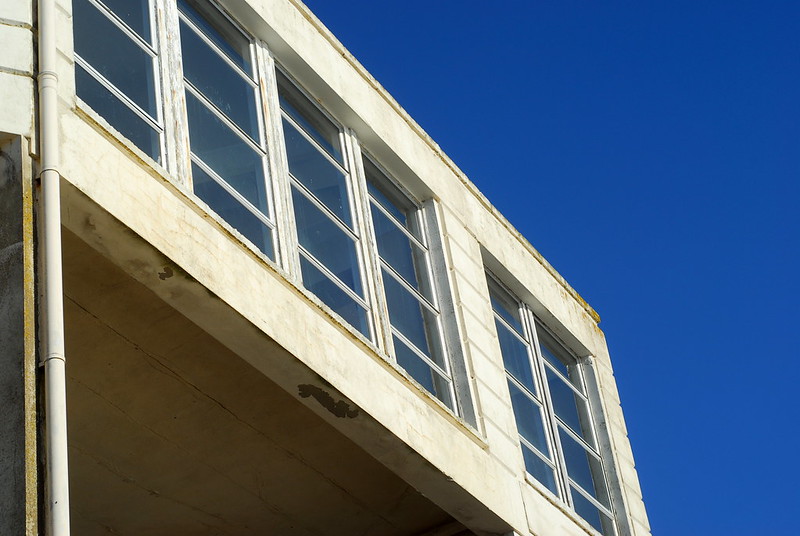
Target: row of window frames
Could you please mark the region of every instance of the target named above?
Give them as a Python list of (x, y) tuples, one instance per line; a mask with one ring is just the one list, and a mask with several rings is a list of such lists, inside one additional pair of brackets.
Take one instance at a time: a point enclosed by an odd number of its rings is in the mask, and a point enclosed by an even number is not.
[[(187, 90), (187, 100), (196, 99), (200, 101), (204, 99), (202, 103), (208, 110), (217, 115), (217, 120), (221, 120), (229, 128), (235, 133), (241, 137), (244, 142), (250, 144), (252, 149), (256, 149), (253, 145), (258, 145), (257, 149), (260, 149), (263, 161), (264, 153), (263, 125), (255, 123), (260, 122), (261, 114), (257, 113), (251, 106), (250, 113), (250, 131), (246, 132), (246, 126), (242, 120), (241, 114), (232, 114), (229, 107), (227, 114), (220, 109), (221, 101), (213, 102), (214, 99), (208, 97), (198, 86), (202, 86), (202, 83), (192, 83), (188, 78), (192, 77), (191, 73), (187, 73), (187, 78), (186, 82)], [(216, 44), (218, 57), (230, 66), (244, 80), (251, 91), (257, 86), (252, 78), (241, 70), (244, 65), (236, 65), (228, 54), (219, 50), (219, 40), (215, 44), (198, 26), (198, 19), (191, 20), (188, 8), (181, 10), (181, 33), (184, 50), (203, 50), (202, 44), (206, 45), (213, 51)], [(222, 188), (226, 190), (228, 194), (236, 198), (238, 202), (246, 207), (248, 205), (242, 197), (239, 192), (232, 188), (224, 181), (220, 181), (218, 176), (207, 166), (203, 160), (193, 155), (192, 161), (192, 166), (196, 182), (202, 182), (197, 180), (199, 177), (207, 185), (213, 185), (212, 188)], [(104, 80), (111, 90), (130, 108), (137, 112), (140, 117), (144, 115), (144, 117), (151, 127), (160, 128), (152, 116), (152, 114), (142, 113), (145, 111), (130, 99), (125, 93), (115, 88), (112, 84), (96, 71), (86, 62), (79, 57), (78, 65), (87, 72), (91, 72), (94, 77), (99, 80)], [(309, 138), (309, 132), (318, 133), (320, 129), (312, 128), (308, 128), (308, 124), (300, 126), (302, 118), (287, 102), (282, 99), (283, 119), (291, 122), (293, 127), (304, 134)], [(131, 38), (150, 58), (151, 64), (155, 55), (155, 50), (149, 47), (147, 43), (123, 24), (120, 24), (120, 18), (111, 16), (109, 20)], [(323, 147), (324, 151), (331, 160), (344, 166), (345, 162), (342, 158), (341, 152), (337, 151), (336, 144), (332, 143), (330, 139), (326, 139), (317, 135), (312, 142), (318, 146)], [(301, 249), (301, 264), (305, 261), (304, 266), (315, 265), (316, 270), (328, 273), (329, 279), (332, 274), (309, 253)], [(381, 267), (386, 276), (384, 277), (396, 277), (397, 282), (408, 284), (402, 277), (397, 277), (397, 273), (386, 260), (381, 258)], [(270, 212), (263, 205), (260, 210), (251, 211), (253, 216), (257, 217), (270, 228), (268, 234), (271, 234), (274, 229), (274, 224), (269, 220), (264, 219), (264, 212)], [(319, 208), (319, 203), (311, 193), (296, 179), (293, 182), (293, 186), (303, 193), (310, 201), (315, 202)], [(401, 332), (393, 327), (394, 345), (402, 344), (407, 347), (409, 341), (405, 338)], [(271, 251), (272, 235), (268, 238), (262, 236), (260, 240), (255, 241), (264, 244), (263, 250), (270, 249), (264, 252), (271, 256), (275, 254)], [(248, 102), (254, 104), (258, 107), (259, 97), (254, 91), (250, 99), (243, 99), (243, 102)], [(374, 196), (370, 196), (374, 207), (381, 207), (381, 204), (377, 202)], [(76, 4), (86, 6), (89, 0), (76, 0)], [(230, 115), (239, 115), (239, 121), (234, 122), (231, 118)], [(439, 364), (429, 363), (426, 365), (436, 370)], [(186, 44), (191, 39), (200, 39), (202, 42)], [(339, 219), (339, 224), (344, 224), (344, 228), (352, 231), (345, 222)], [(260, 199), (269, 199), (268, 194), (256, 196)], [(150, 95), (150, 101), (151, 103), (158, 98), (156, 95)], [(438, 390), (436, 386), (431, 385), (427, 388), (432, 391)], [(259, 143), (255, 143), (254, 137), (259, 137)], [(157, 88), (157, 84), (150, 84), (151, 87)], [(523, 436), (523, 444), (528, 441)], [(206, 59), (216, 57), (212, 55), (205, 58)], [(511, 387), (514, 383), (510, 380), (509, 384)], [(366, 303), (362, 301), (362, 306), (366, 306)], [(155, 106), (156, 114), (159, 107)], [(536, 448), (530, 452), (537, 452)], [(342, 212), (338, 216), (343, 216)], [(338, 218), (333, 218), (335, 222)], [(440, 373), (445, 372), (440, 369)], [(528, 444), (528, 448), (533, 445)], [(341, 135), (339, 132), (335, 135)], [(161, 149), (159, 146), (159, 155)], [(342, 169), (343, 173), (347, 171)], [(357, 236), (353, 237), (357, 240)], [(452, 385), (448, 388), (452, 389)], [(288, 108), (289, 113), (286, 113)], [(539, 449), (542, 449), (541, 444)], [(439, 314), (434, 310), (437, 315)]]
[[(164, 151), (163, 113), (160, 106), (162, 90), (156, 69), (158, 56), (152, 11), (147, 8), (147, 2), (133, 2), (126, 4), (120, 0), (74, 0), (75, 40), (77, 71), (77, 85), (83, 94), (92, 96), (92, 105), (116, 128), (154, 160), (161, 162)], [(195, 93), (202, 93), (210, 72), (227, 77), (230, 89), (239, 84), (239, 97), (220, 101), (211, 95), (209, 101), (246, 140), (263, 151), (265, 144), (257, 91), (258, 86), (253, 73), (255, 47), (253, 42), (224, 15), (219, 16), (228, 36), (238, 33), (238, 52), (223, 39), (214, 39), (213, 34), (203, 29), (204, 21), (185, 0), (178, 0), (182, 48), (193, 53), (183, 58), (184, 70), (193, 81), (188, 84)], [(113, 43), (113, 47), (96, 47), (97, 41)], [(138, 19), (133, 13), (138, 5)], [(253, 99), (247, 98), (247, 91), (252, 93)], [(105, 5), (119, 4), (112, 9)], [(217, 68), (224, 65), (228, 70)]]
[[(243, 72), (239, 68), (224, 51), (219, 50), (218, 46), (220, 41), (213, 42), (198, 26), (202, 26), (202, 18), (195, 17), (191, 17), (192, 13), (191, 8), (187, 6), (184, 2), (181, 2), (181, 37), (184, 50), (191, 50), (194, 52), (204, 49), (204, 44), (213, 50), (216, 44), (218, 57), (223, 59), (234, 71), (238, 70), (238, 74), (251, 86), (251, 90), (255, 85), (253, 79), (246, 75), (242, 76)], [(223, 104), (217, 98), (217, 102), (212, 102), (197, 86), (202, 86), (202, 83), (194, 83), (187, 79), (193, 76), (187, 72), (186, 88), (187, 94), (187, 109), (194, 108), (205, 109), (207, 116), (209, 112), (216, 115), (216, 120), (228, 124), (226, 126), (238, 134), (244, 141), (252, 146), (253, 131), (249, 133), (244, 132), (243, 126), (239, 120), (234, 126), (229, 116), (234, 114), (222, 112), (217, 105)], [(220, 181), (217, 175), (213, 171), (202, 159), (193, 154), (192, 157), (192, 167), (195, 178), (195, 182), (202, 184), (200, 190), (206, 190), (206, 197), (209, 197), (209, 193), (215, 189), (219, 192), (221, 190), (226, 190), (228, 195), (235, 197), (238, 202), (247, 207), (248, 203), (243, 203), (243, 199), (239, 192), (232, 188), (224, 181)], [(398, 356), (405, 354), (413, 360), (419, 361), (421, 357), (423, 362), (428, 361), (427, 366), (431, 368), (434, 372), (434, 379), (432, 383), (438, 383), (435, 378), (438, 377), (440, 381), (444, 377), (446, 383), (450, 382), (448, 373), (441, 367), (447, 368), (447, 364), (441, 360), (436, 360), (439, 362), (434, 363), (424, 354), (420, 355), (419, 352), (411, 352), (418, 354), (417, 356), (408, 355), (408, 351), (404, 352), (397, 351)], [(315, 136), (315, 142), (324, 146), (330, 157), (334, 157), (339, 163), (344, 164), (339, 151), (337, 151), (335, 145), (329, 141), (319, 136)], [(274, 257), (274, 253), (272, 250), (272, 236), (263, 236), (266, 234), (261, 230), (261, 237), (253, 237), (253, 233), (249, 233), (251, 240), (255, 238), (255, 242), (261, 244), (261, 249), (269, 255)], [(383, 271), (387, 278), (392, 276), (389, 274), (394, 274), (398, 283), (408, 285), (407, 281), (402, 277), (396, 277), (397, 273), (385, 259), (381, 259)], [(251, 211), (253, 213), (249, 219), (253, 220), (252, 215), (261, 220), (261, 223), (266, 224), (270, 232), (266, 233), (268, 235), (274, 230), (274, 224), (269, 220), (264, 218), (265, 207), (261, 206), (261, 210)], [(405, 338), (400, 330), (394, 329), (393, 338), (395, 346), (402, 345), (408, 350), (408, 346), (415, 347), (408, 344), (409, 340)], [(305, 268), (316, 263), (316, 269), (324, 268), (307, 252), (301, 251), (303, 258), (301, 262)], [(282, 99), (284, 111), (288, 108), (292, 116), (291, 122), (302, 121), (302, 117), (290, 106)], [(420, 301), (424, 307), (428, 308), (434, 315), (438, 317), (438, 312), (426, 298), (431, 299), (433, 294), (428, 292), (428, 295)], [(303, 128), (297, 129), (298, 125), (296, 122), (293, 127), (299, 131), (303, 132), (307, 135), (308, 131), (315, 132), (319, 132), (319, 129), (307, 128), (311, 126), (306, 123)], [(121, 29), (126, 30), (124, 24), (120, 24), (119, 18), (114, 16), (109, 16), (108, 12), (104, 12), (112, 22)], [(117, 90), (106, 80), (104, 80), (112, 89), (116, 90), (115, 93), (122, 93), (122, 97), (126, 97), (123, 101), (128, 101), (127, 104), (130, 104), (130, 100), (121, 91)], [(258, 95), (250, 95), (250, 99), (242, 99), (245, 101), (257, 104)], [(79, 9), (85, 9), (89, 5), (87, 0), (79, 0)], [(84, 67), (87, 71), (92, 68), (79, 57), (79, 66)], [(208, 59), (216, 56), (206, 54), (205, 62), (201, 62), (205, 68), (209, 63)], [(251, 108), (250, 116), (259, 118), (262, 114), (258, 114)], [(296, 180), (294, 186), (299, 190), (305, 190), (300, 183)], [(245, 224), (238, 227), (248, 227), (252, 230), (258, 228), (258, 224), (255, 226)], [(431, 391), (437, 392), (441, 390), (433, 385), (427, 386)], [(92, 74), (98, 79), (103, 80), (102, 74), (101, 76), (95, 70)], [(268, 199), (268, 195), (257, 195), (256, 197), (260, 200)], [(304, 193), (311, 201), (315, 200), (306, 189)], [(377, 207), (382, 205), (374, 200), (376, 197), (372, 196), (373, 205)], [(79, 15), (79, 19), (84, 18), (90, 18), (85, 14)], [(440, 398), (452, 399), (452, 395), (441, 397)], [(366, 332), (365, 326), (361, 325), (361, 331)], [(154, 57), (154, 50), (149, 50), (151, 56)], [(191, 119), (189, 123), (198, 122), (196, 119)], [(287, 120), (287, 114), (284, 112), (284, 121)], [(237, 223), (242, 224), (242, 218), (240, 217)], [(186, 43), (193, 39), (197, 42), (191, 43)], [(261, 125), (258, 125), (258, 131), (261, 132)], [(211, 119), (212, 123), (215, 119), (212, 115)], [(131, 34), (130, 30), (123, 33)], [(382, 208), (388, 205), (384, 202)], [(310, 268), (303, 271), (309, 271), (314, 268)], [(440, 326), (436, 331), (441, 332)], [(441, 341), (438, 341), (437, 345), (441, 345)], [(430, 342), (425, 346), (432, 346)], [(444, 353), (441, 351), (437, 353), (440, 355)], [(190, 115), (197, 116), (196, 112)], [(435, 353), (428, 351), (429, 355)], [(200, 106), (201, 100), (204, 107)], [(192, 144), (193, 149), (197, 144)], [(99, 8), (96, 2), (94, 6)], [(97, 12), (93, 12), (96, 18)], [(249, 140), (244, 136), (250, 136)], [(213, 137), (218, 141), (219, 137)], [(263, 145), (261, 148), (263, 157)], [(437, 317), (434, 321), (439, 322)], [(409, 238), (416, 238), (409, 235)], [(330, 127), (326, 130), (331, 131)], [(197, 41), (198, 38), (203, 41)], [(366, 304), (362, 302), (363, 307)], [(421, 289), (415, 288), (417, 291)], [(254, 200), (251, 197), (250, 201)], [(247, 214), (244, 218), (247, 219)], [(80, 46), (75, 48), (81, 48)], [(261, 140), (263, 142), (263, 136)]]
[[(600, 532), (607, 535), (616, 534), (609, 492), (590, 414), (583, 369), (573, 356), (555, 356), (567, 352), (565, 347), (536, 320), (527, 308), (508, 294), (493, 276), (489, 274), (489, 279), (496, 326), (507, 373), (507, 379), (526, 469), (534, 478), (556, 495), (564, 498), (578, 514)], [(523, 351), (514, 355), (514, 342)], [(519, 359), (527, 363), (529, 370), (525, 371)], [(561, 352), (548, 349), (559, 348)]]
[[(248, 83), (251, 89), (257, 87), (253, 78), (240, 69), (247, 66), (250, 62), (246, 54), (238, 54), (238, 58), (238, 62), (231, 59), (237, 56), (228, 52), (233, 49), (228, 45), (228, 51), (222, 50), (225, 40), (213, 39), (213, 35), (209, 36), (208, 32), (205, 32), (199, 27), (203, 25), (202, 17), (192, 16), (192, 9), (182, 0), (180, 3), (182, 9), (180, 13), (182, 27), (181, 32), (184, 50), (202, 50), (204, 44), (212, 50), (216, 49), (219, 58), (221, 58)], [(254, 142), (252, 129), (249, 134), (245, 132), (241, 121), (237, 121), (236, 124), (232, 124), (230, 117), (226, 117), (231, 113), (226, 114), (214, 105), (219, 103), (213, 103), (206, 95), (187, 79), (186, 82), (189, 99), (196, 99), (199, 101), (201, 96), (207, 98), (203, 104), (211, 111), (216, 113), (217, 118), (227, 123), (228, 128), (236, 132), (246, 141), (246, 136), (250, 136), (250, 142)], [(153, 57), (156, 55), (154, 49), (149, 49), (145, 40), (125, 24), (116, 14), (110, 11), (104, 11), (99, 9), (97, 0), (92, 0), (96, 7), (101, 11), (120, 29), (134, 39), (142, 49)], [(300, 128), (298, 123), (303, 119), (286, 100), (281, 99), (282, 107), (284, 111), (284, 121), (288, 120), (293, 123), (293, 127), (299, 132), (302, 132), (308, 136), (308, 132), (319, 132), (326, 129), (330, 132), (336, 128), (331, 124), (327, 129), (309, 128), (307, 123)], [(344, 165), (341, 153), (330, 139), (323, 139), (325, 137), (315, 136), (314, 142), (325, 149), (330, 159)], [(200, 158), (193, 158), (193, 171), (204, 180), (207, 184), (211, 184), (207, 179), (212, 178), (216, 175)], [(248, 203), (244, 201), (253, 201), (252, 197), (247, 200), (243, 199), (239, 192), (232, 188), (224, 181), (219, 181), (217, 176), (216, 182), (241, 203), (247, 207)], [(261, 140), (262, 159), (264, 155), (263, 138), (260, 134), (262, 130), (262, 125), (257, 125), (251, 124), (255, 129)], [(89, 4), (89, 0), (76, 0), (77, 9), (85, 9)], [(245, 44), (244, 48), (240, 43), (239, 49), (245, 49), (250, 48), (242, 32), (239, 36), (241, 41)], [(256, 113), (251, 107), (249, 116), (256, 118), (254, 123), (260, 121), (261, 114)], [(263, 216), (263, 212), (270, 212), (263, 206), (258, 210), (253, 211), (254, 215)], [(253, 94), (250, 99), (243, 99), (248, 102), (258, 104), (258, 95)], [(139, 32), (148, 35), (151, 33), (145, 23), (140, 26), (145, 29)], [(264, 192), (263, 194), (254, 196), (261, 200), (269, 198), (268, 192)], [(269, 219), (262, 223), (266, 223), (270, 230), (274, 230), (274, 225)], [(203, 43), (187, 43), (187, 40), (192, 39), (200, 39)], [(234, 34), (238, 30), (229, 28), (227, 32), (228, 36)], [(305, 190), (298, 180), (295, 185), (299, 190)], [(305, 194), (310, 200), (314, 200), (314, 198), (306, 189)], [(207, 55), (202, 65), (207, 65), (209, 56)], [(85, 14), (79, 16), (79, 19), (89, 18)], [(233, 28), (233, 24), (230, 20), (225, 23)], [(270, 256), (275, 255), (270, 251), (265, 251)], [(130, 22), (131, 18), (126, 16), (126, 21)], [(261, 242), (271, 242), (271, 240), (261, 240)], [(191, 77), (191, 74), (187, 74), (187, 78)], [(387, 264), (383, 262), (385, 270)], [(349, 229), (346, 223), (344, 228)], [(346, 170), (341, 170), (344, 175)], [(99, 74), (97, 78), (103, 78)], [(289, 86), (285, 82), (283, 86)], [(334, 135), (340, 135), (336, 131)], [(340, 212), (338, 216), (344, 216)], [(340, 219), (338, 223), (344, 223)], [(289, 111), (288, 115), (286, 112), (287, 108)], [(311, 256), (307, 256), (311, 261)], [(98, 11), (93, 13), (97, 15)], [(81, 34), (86, 32), (77, 32)], [(380, 205), (376, 202), (376, 206)], [(398, 281), (402, 281), (401, 277)], [(107, 3), (111, 0), (106, 0)]]

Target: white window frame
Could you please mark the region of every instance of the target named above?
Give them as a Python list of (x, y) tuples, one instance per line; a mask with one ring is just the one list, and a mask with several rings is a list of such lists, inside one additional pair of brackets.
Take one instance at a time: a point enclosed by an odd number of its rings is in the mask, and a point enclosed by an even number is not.
[[(516, 303), (523, 331), (522, 335), (492, 307), (493, 318), (501, 323), (515, 335), (521, 335), (525, 344), (536, 387), (539, 392), (538, 401), (542, 406), (546, 437), (554, 459), (544, 462), (555, 470), (558, 499), (575, 511), (573, 493), (578, 493), (611, 519), (612, 532), (603, 536), (615, 536), (621, 534), (620, 515), (614, 488), (611, 484), (616, 480), (611, 473), (610, 454), (602, 445), (603, 435), (607, 432), (599, 424), (597, 416), (599, 412), (595, 381), (590, 356), (580, 357), (540, 319), (526, 303), (501, 282), (499, 278), (487, 270), (487, 278), (490, 295), (504, 294)], [(607, 507), (598, 500), (581, 492), (583, 488), (570, 477), (560, 436), (561, 429), (597, 459), (601, 469), (596, 473), (592, 471), (592, 478), (601, 478), (611, 507)], [(593, 444), (578, 435), (556, 413), (547, 377), (548, 368), (558, 375), (575, 392), (582, 398), (588, 409), (588, 432), (591, 436)], [(583, 390), (574, 388), (574, 382), (554, 367), (547, 364), (547, 360), (541, 353), (540, 331), (553, 341), (550, 346), (555, 345), (573, 363), (564, 363), (565, 366), (574, 366)], [(526, 470), (526, 475), (543, 493), (552, 493), (545, 484), (540, 482)], [(519, 441), (541, 459), (537, 448), (519, 434)], [(527, 390), (511, 373), (504, 365), (507, 380), (522, 389)], [(515, 414), (515, 422), (520, 418)], [(563, 361), (557, 354), (556, 359)]]
[[(177, 149), (181, 154), (176, 156), (176, 161), (180, 162), (173, 171), (180, 173), (187, 188), (192, 191), (197, 202), (206, 205), (194, 192), (191, 165), (197, 165), (246, 210), (269, 229), (273, 259), (268, 256), (243, 236), (243, 240), (257, 252), (276, 264), (280, 264), (284, 252), (278, 239), (279, 227), (275, 201), (274, 152), (270, 146), (270, 135), (267, 120), (267, 94), (271, 88), (266, 88), (264, 72), (269, 66), (264, 55), (265, 45), (251, 34), (216, 2), (209, 0), (204, 0), (214, 12), (213, 18), (218, 17), (231, 25), (250, 41), (249, 49), (253, 70), (252, 75), (245, 72), (229, 58), (186, 16), (181, 13), (176, 0), (156, 0), (165, 3), (165, 18), (173, 24), (169, 29), (172, 53), (171, 58), (180, 69), (175, 69), (170, 77), (174, 95), (180, 95), (180, 100), (174, 104), (179, 130), (173, 137), (177, 142)], [(193, 156), (189, 139), (189, 122), (186, 100), (188, 92), (196, 99), (237, 137), (261, 156), (267, 214), (263, 213), (197, 156)], [(186, 78), (183, 68), (179, 27), (181, 22), (189, 26), (210, 49), (242, 76), (247, 78), (246, 82), (255, 89), (258, 129), (258, 140), (254, 139), (223, 112)], [(221, 216), (217, 215), (219, 220), (234, 233), (241, 234)]]
[[(153, 60), (153, 70), (154, 98), (156, 102), (156, 117), (152, 117), (120, 89), (98, 71), (74, 49), (73, 53), (75, 64), (83, 69), (100, 85), (121, 101), (128, 110), (157, 132), (159, 140), (159, 157), (155, 159), (145, 151), (130, 141), (130, 146), (150, 160), (162, 166), (167, 167), (169, 160), (167, 146), (169, 136), (166, 127), (167, 119), (165, 109), (164, 89), (162, 85), (162, 77), (164, 61), (163, 52), (166, 47), (163, 39), (161, 22), (156, 15), (157, 8), (156, 3), (164, 0), (149, 0), (147, 5), (152, 43), (148, 43), (144, 38), (140, 36), (111, 9), (100, 0), (85, 0), (90, 4), (104, 17)], [(118, 132), (115, 126), (101, 114), (95, 111), (78, 96), (77, 101), (78, 107), (89, 112), (90, 116), (101, 118), (104, 124)]]
[[(286, 201), (284, 207), (291, 207), (286, 214), (291, 216), (285, 227), (292, 230), (290, 250), (286, 255), (292, 257), (292, 262), (287, 266), (293, 279), (302, 285), (301, 256), (310, 262), (343, 292), (365, 309), (368, 326), (368, 334), (363, 333), (342, 318), (342, 323), (356, 335), (373, 345), (377, 344), (381, 320), (376, 317), (375, 288), (372, 275), (374, 267), (366, 250), (366, 237), (367, 221), (360, 206), (360, 201), (363, 197), (359, 176), (362, 164), (357, 160), (354, 146), (357, 142), (352, 131), (320, 105), (311, 93), (284, 68), (272, 59), (273, 72), (271, 76), (274, 108), (272, 116), (274, 139), (281, 166), (280, 171), (282, 177), (274, 181), (281, 192), (280, 197)], [(363, 297), (339, 281), (328, 269), (300, 244), (297, 232), (292, 192), (293, 188), (329, 217), (334, 225), (354, 241), (361, 286), (364, 293)], [(283, 120), (288, 121), (303, 137), (313, 145), (326, 160), (343, 172), (348, 198), (352, 229), (337, 215), (330, 210), (297, 178), (290, 173), (283, 126)], [(323, 147), (287, 112), (279, 104), (278, 76), (283, 77), (306, 101), (306, 105), (311, 107), (338, 129), (338, 139), (341, 150), (342, 162), (338, 161)], [(315, 296), (320, 303), (335, 315), (339, 315)]]
[[(403, 370), (397, 361), (393, 339), (396, 335), (406, 346), (435, 372), (447, 380), (450, 405), (443, 401), (451, 410), (460, 414), (464, 414), (459, 405), (460, 395), (456, 386), (452, 347), (454, 341), (448, 340), (441, 296), (449, 290), (434, 269), (436, 252), (432, 247), (432, 228), (438, 228), (430, 214), (435, 208), (430, 204), (423, 204), (410, 192), (374, 157), (363, 149), (358, 153), (361, 188), (363, 192), (361, 207), (367, 222), (371, 257), (375, 267), (373, 272), (378, 298), (377, 310), (382, 328), (382, 343), (391, 361)], [(368, 160), (382, 176), (380, 180), (386, 182), (386, 187), (395, 189), (399, 195), (403, 196), (413, 209), (410, 214), (420, 231), (420, 239), (407, 230), (377, 200), (373, 203), (387, 217), (396, 224), (406, 236), (424, 250), (425, 256), (424, 276), (431, 287), (432, 295), (430, 299), (415, 289), (387, 262), (381, 259), (378, 248), (378, 242), (371, 211), (373, 202), (367, 186), (368, 180), (363, 160)], [(435, 362), (421, 351), (398, 330), (392, 324), (390, 320), (384, 280), (384, 266), (397, 283), (421, 299), (422, 306), (427, 308), (436, 315), (435, 335), (441, 348), (444, 367)], [(410, 373), (403, 371), (407, 376), (413, 380)]]
[[(436, 315), (436, 327), (446, 366), (430, 363), (449, 383), (450, 407), (430, 393), (430, 399), (464, 420), (466, 425), (477, 426), (477, 416), (461, 345), (448, 271), (445, 266), (444, 239), (441, 235), (439, 208), (433, 200), (420, 201), (361, 146), (356, 132), (332, 115), (289, 70), (281, 66), (264, 42), (256, 38), (219, 3), (213, 0), (203, 0), (251, 40), (252, 79), (257, 87), (259, 139), (255, 140), (224, 114), (184, 77), (180, 32), (181, 21), (194, 27), (179, 10), (177, 0), (148, 0), (151, 29), (159, 128), (161, 162), (150, 162), (158, 169), (162, 167), (198, 206), (204, 207), (217, 223), (242, 239), (247, 247), (302, 288), (301, 249), (297, 232), (292, 193), (294, 187), (319, 209), (322, 205), (300, 181), (290, 175), (282, 123), (283, 119), (297, 123), (281, 109), (278, 90), (278, 73), (288, 79), (313, 107), (338, 128), (343, 162), (327, 158), (345, 173), (353, 229), (336, 218), (331, 222), (354, 240), (363, 297), (333, 277), (328, 279), (365, 309), (370, 334), (366, 336), (342, 319), (342, 325), (382, 355), (412, 381), (411, 375), (397, 365), (393, 350), (392, 331), (384, 290), (382, 270), (370, 210), (370, 198), (362, 159), (366, 156), (417, 209), (415, 214), (424, 237), (423, 245), (427, 251), (425, 271), (433, 290), (433, 300), (425, 299)], [(266, 201), (270, 214), (263, 214), (204, 162), (192, 156), (187, 109), (187, 93), (199, 99), (213, 115), (260, 155), (264, 168)], [(229, 194), (271, 230), (274, 260), (265, 255), (194, 193), (191, 168), (193, 163), (209, 175)], [(339, 316), (311, 292), (307, 291), (310, 298), (334, 316)], [(330, 276), (329, 270), (310, 255), (306, 256), (317, 269)], [(133, 143), (121, 136), (124, 145), (143, 154)], [(200, 37), (217, 53), (216, 47), (200, 31)], [(316, 145), (300, 125), (295, 125), (303, 135)], [(87, 106), (90, 117), (102, 117)], [(103, 0), (86, 0), (100, 6)], [(419, 356), (426, 363), (432, 360), (426, 356)], [(115, 90), (116, 97), (124, 97), (121, 91)], [(114, 19), (116, 26), (125, 25)]]

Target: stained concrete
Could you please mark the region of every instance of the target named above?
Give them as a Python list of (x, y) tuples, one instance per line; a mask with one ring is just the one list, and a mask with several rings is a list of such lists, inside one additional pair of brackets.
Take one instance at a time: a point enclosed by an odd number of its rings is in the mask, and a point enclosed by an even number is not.
[(29, 177), (24, 171), (22, 160), (22, 139), (13, 136), (0, 143), (0, 534), (10, 536), (28, 534), (33, 522), (30, 518), (35, 510), (35, 475), (30, 474), (35, 465), (35, 447), (33, 443), (31, 424), (32, 395), (31, 391), (32, 355), (30, 324), (33, 304), (30, 261), (25, 258), (31, 247), (24, 242), (32, 240), (30, 225), (30, 186), (25, 184)]
[(393, 536), (427, 534), (463, 534), (461, 525), (286, 392), (67, 231), (64, 238), (72, 533), (87, 536), (107, 534), (147, 536), (174, 535), (242, 535), (265, 534)]

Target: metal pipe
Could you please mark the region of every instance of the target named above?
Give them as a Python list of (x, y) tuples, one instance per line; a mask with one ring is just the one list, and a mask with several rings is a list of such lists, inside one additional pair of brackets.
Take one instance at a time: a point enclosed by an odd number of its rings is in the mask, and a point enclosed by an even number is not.
[(41, 165), (42, 211), (43, 272), (44, 290), (43, 295), (44, 317), (44, 349), (46, 445), (47, 472), (46, 476), (47, 498), (47, 535), (52, 536), (70, 536), (69, 510), (65, 354), (60, 199), (58, 99), (58, 78), (56, 72), (57, 53), (56, 34), (56, 0), (39, 0), (38, 10), (39, 64), (38, 80), (40, 121), (39, 129)]

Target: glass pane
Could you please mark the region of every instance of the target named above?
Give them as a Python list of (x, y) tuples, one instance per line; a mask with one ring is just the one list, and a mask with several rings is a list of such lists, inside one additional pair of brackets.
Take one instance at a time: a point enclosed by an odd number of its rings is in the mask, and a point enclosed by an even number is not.
[(556, 370), (571, 381), (580, 392), (584, 392), (577, 365), (574, 359), (553, 337), (537, 324), (536, 328), (539, 341), (539, 350), (546, 361)]
[[(234, 25), (207, 1), (189, 0), (178, 0), (178, 5), (181, 12), (197, 26), (236, 64), (242, 68), (245, 72), (252, 75), (250, 44), (250, 39), (246, 36)], [(213, 24), (209, 21), (214, 20)]]
[(381, 258), (403, 277), (409, 284), (418, 290), (430, 301), (434, 302), (433, 293), (427, 274), (426, 261), (426, 251), (410, 240), (406, 234), (378, 208), (373, 205), (371, 207), (378, 248)]
[(148, 0), (101, 0), (102, 2), (140, 36), (146, 41), (151, 43), (150, 18), (148, 4)]
[(340, 129), (324, 115), (321, 111), (311, 104), (303, 93), (279, 71), (277, 71), (279, 95), (281, 108), (290, 116), (326, 151), (336, 160), (344, 166), (344, 160), (342, 155), (340, 137)]
[(501, 352), (506, 370), (534, 394), (538, 396), (538, 392), (535, 386), (534, 378), (528, 351), (528, 347), (503, 324), (495, 318), (495, 323), (501, 349)]
[(384, 208), (405, 227), (407, 228), (408, 224), (406, 212), (394, 204), (370, 179), (369, 171), (367, 171), (369, 164), (365, 156), (364, 161), (368, 180), (367, 185), (370, 196)]
[(589, 444), (594, 445), (593, 435), (589, 426), (587, 402), (581, 397), (565, 382), (548, 367), (545, 367), (547, 376), (548, 388), (552, 398), (553, 406), (556, 414), (563, 421), (578, 435), (584, 438)]
[(400, 332), (423, 353), (446, 370), (438, 330), (437, 315), (422, 305), (417, 297), (400, 284), (395, 278), (385, 270), (382, 270), (384, 287), (391, 325)]
[(559, 426), (559, 434), (568, 474), (571, 479), (588, 493), (608, 506), (608, 495), (606, 490), (600, 462), (598, 458), (563, 430)]
[(559, 494), (556, 482), (554, 470), (551, 466), (544, 461), (532, 450), (528, 448), (526, 444), (521, 444), (525, 465), (526, 471), (534, 477), (538, 481), (547, 487), (553, 493), (557, 495)]
[(600, 533), (606, 536), (612, 536), (616, 533), (612, 519), (574, 488), (571, 489), (574, 508), (577, 514), (585, 520)]
[(153, 159), (160, 162), (160, 134), (101, 84), (90, 74), (76, 63), (76, 94), (112, 126)]
[(393, 336), (395, 356), (399, 365), (405, 370), (429, 392), (433, 394), (450, 408), (453, 409), (453, 403), (450, 388), (450, 382), (436, 371), (398, 338)]
[(550, 460), (550, 451), (547, 442), (541, 407), (522, 391), (509, 379), (508, 384), (511, 396), (512, 405), (517, 424), (519, 434), (528, 441)]
[(367, 337), (370, 337), (369, 323), (366, 310), (333, 282), (301, 254), (300, 258), (303, 282), (304, 286), (313, 293), (329, 307), (342, 317), (347, 322)]
[(229, 118), (240, 127), (254, 140), (260, 140), (255, 89), (249, 84), (198, 36), (194, 31), (181, 21), (180, 28), (184, 76)]
[(520, 335), (524, 337), (524, 330), (522, 325), (518, 303), (505, 293), (495, 287), (490, 278), (490, 293), (491, 303), (494, 311), (513, 327)]
[(330, 217), (318, 208), (302, 193), (294, 186), (292, 192), (296, 224), (299, 243), (322, 264), (344, 283), (360, 296), (364, 295), (355, 243), (352, 238), (343, 231), (332, 221)]
[(289, 170), (293, 176), (307, 188), (329, 209), (341, 219), (344, 223), (352, 228), (352, 221), (347, 190), (347, 181), (344, 173), (322, 155), (318, 149), (312, 144), (292, 125), (284, 119), (283, 124)]
[(155, 90), (154, 67), (153, 58), (137, 45), (105, 16), (86, 0), (75, 0), (73, 8), (75, 52), (154, 119), (158, 117)]
[(186, 99), (191, 151), (257, 208), (268, 215), (267, 196), (262, 156), (237, 135), (204, 105), (197, 97), (187, 91)]
[(192, 175), (194, 192), (227, 222), (255, 245), (270, 258), (274, 260), (274, 253), (271, 229), (261, 221), (225, 190), (210, 176), (195, 164), (192, 164)]

